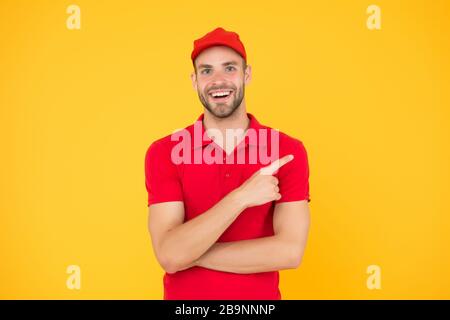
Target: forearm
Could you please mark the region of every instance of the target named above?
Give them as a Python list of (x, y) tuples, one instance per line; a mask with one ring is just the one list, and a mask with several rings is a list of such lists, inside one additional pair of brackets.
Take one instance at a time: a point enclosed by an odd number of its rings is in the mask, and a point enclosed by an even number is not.
[(165, 237), (162, 242), (160, 250), (168, 263), (168, 269), (174, 272), (185, 269), (193, 265), (195, 261), (211, 247), (244, 209), (245, 207), (237, 193), (238, 192), (231, 192), (215, 205), (205, 212), (167, 232)]
[(206, 268), (221, 271), (236, 273), (252, 273), (274, 271), (278, 270), (296, 268), (298, 265), (298, 250), (293, 244), (284, 239), (275, 235), (268, 237), (231, 242), (216, 243), (203, 255), (197, 260), (196, 265)]
[[(292, 160), (292, 155), (288, 155), (275, 161), (268, 166), (259, 169), (239, 187), (230, 193), (214, 206), (210, 209), (187, 222), (181, 224), (166, 232), (158, 247), (159, 259), (167, 272), (173, 271), (174, 272), (185, 269), (196, 262), (218, 239), (222, 234), (233, 222), (245, 208), (261, 205), (273, 201), (279, 200), (281, 197), (278, 186), (278, 179), (272, 175), (282, 166)], [(260, 248), (247, 247), (245, 244), (243, 248), (249, 251), (255, 250), (257, 254), (265, 255), (264, 250), (271, 246), (278, 247), (271, 242)], [(249, 266), (259, 265), (259, 261), (248, 261)], [(284, 264), (280, 263), (275, 266), (284, 266)]]

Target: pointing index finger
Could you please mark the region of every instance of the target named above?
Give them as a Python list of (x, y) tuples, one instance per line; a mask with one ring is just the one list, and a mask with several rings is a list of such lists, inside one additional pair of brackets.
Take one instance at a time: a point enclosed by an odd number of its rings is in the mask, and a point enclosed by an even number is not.
[(260, 174), (265, 175), (272, 175), (280, 168), (284, 165), (291, 161), (294, 157), (292, 154), (289, 154), (273, 162), (269, 165), (265, 167), (260, 168)]

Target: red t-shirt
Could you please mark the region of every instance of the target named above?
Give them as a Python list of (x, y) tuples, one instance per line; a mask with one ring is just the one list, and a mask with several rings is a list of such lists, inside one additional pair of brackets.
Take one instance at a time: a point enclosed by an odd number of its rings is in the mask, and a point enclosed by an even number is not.
[[(269, 163), (253, 162), (247, 160), (255, 149), (267, 148), (266, 155), (270, 155), (273, 143), (270, 133), (262, 136), (256, 141), (248, 136), (235, 148), (234, 153), (227, 156), (205, 133), (202, 114), (198, 119), (197, 126), (191, 125), (181, 131), (191, 135), (190, 148), (175, 153), (193, 161), (174, 161), (174, 149), (181, 139), (170, 135), (153, 142), (146, 152), (145, 161), (146, 188), (148, 192), (148, 205), (171, 201), (184, 201), (185, 221), (192, 219), (208, 210), (223, 198), (228, 193), (238, 187), (251, 176), (254, 172)], [(279, 287), (279, 275), (278, 271), (245, 274), (217, 271), (201, 267), (194, 267), (171, 274), (166, 273), (163, 280), (164, 288), (164, 299), (170, 300), (195, 299), (259, 299), (276, 300), (281, 298)], [(302, 200), (310, 201), (309, 190), (309, 170), (306, 150), (302, 142), (278, 131), (279, 158), (293, 153), (294, 159), (282, 167), (274, 174), (279, 180), (281, 199), (276, 201), (244, 210), (219, 238), (217, 242), (225, 242), (259, 238), (273, 235), (273, 219), (274, 207), (277, 203)], [(223, 163), (199, 161), (194, 159), (210, 145), (215, 145), (211, 154), (223, 157)], [(249, 127), (258, 131), (262, 129), (270, 130), (271, 128), (260, 124), (252, 114), (248, 113), (250, 121)], [(238, 151), (245, 155), (246, 163), (238, 162)], [(202, 139), (194, 139), (194, 131), (200, 129)], [(230, 161), (230, 156), (234, 156), (234, 161)]]

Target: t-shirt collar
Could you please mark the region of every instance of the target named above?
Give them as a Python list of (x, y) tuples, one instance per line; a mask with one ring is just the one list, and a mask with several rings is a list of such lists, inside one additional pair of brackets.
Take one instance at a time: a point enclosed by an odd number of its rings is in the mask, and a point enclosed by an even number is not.
[[(250, 120), (248, 129), (251, 129), (255, 131), (257, 136), (257, 141), (254, 141), (254, 139), (248, 139), (248, 130), (244, 139), (246, 145), (251, 145), (255, 146), (259, 145), (262, 146), (266, 146), (268, 140), (264, 139), (263, 138), (260, 142), (259, 139), (259, 135), (258, 137), (259, 129), (265, 128), (258, 122), (258, 121), (254, 115), (250, 113), (246, 113), (249, 119)], [(208, 136), (204, 134), (206, 130), (205, 127), (203, 123), (204, 116), (204, 112), (197, 118), (196, 122), (200, 121), (201, 123), (201, 131), (202, 141), (201, 145), (197, 145), (202, 147), (209, 144), (214, 141)], [(193, 149), (194, 148), (194, 144), (192, 144)]]

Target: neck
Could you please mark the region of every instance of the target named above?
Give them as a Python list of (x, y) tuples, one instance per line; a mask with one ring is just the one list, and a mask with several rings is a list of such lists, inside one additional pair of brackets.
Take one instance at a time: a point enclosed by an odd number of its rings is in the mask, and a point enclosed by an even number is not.
[(248, 127), (249, 123), (249, 119), (247, 115), (244, 100), (242, 103), (235, 111), (231, 116), (224, 118), (220, 118), (215, 116), (206, 109), (204, 111), (204, 116), (203, 123), (206, 130), (213, 129), (217, 129), (221, 131), (224, 136), (227, 129), (242, 129), (245, 131)]
[[(221, 131), (221, 139), (217, 139), (213, 140), (224, 149), (228, 155), (234, 148), (243, 139), (250, 124), (250, 120), (247, 115), (244, 99), (241, 105), (237, 108), (233, 114), (228, 117), (224, 118), (219, 118), (215, 116), (206, 109), (205, 108), (204, 113), (203, 124), (206, 130), (214, 129)], [(228, 129), (235, 130), (240, 129), (244, 130), (242, 135), (234, 135), (230, 141), (227, 141), (226, 136), (226, 130)]]

